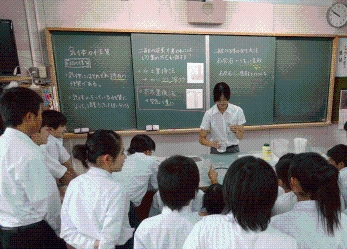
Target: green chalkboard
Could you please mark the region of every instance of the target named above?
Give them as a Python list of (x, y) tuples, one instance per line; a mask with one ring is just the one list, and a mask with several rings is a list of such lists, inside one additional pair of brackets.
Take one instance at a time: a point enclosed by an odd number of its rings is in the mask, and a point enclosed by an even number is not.
[(332, 47), (332, 38), (282, 37), (276, 38), (276, 61), (274, 115), (274, 123), (281, 124), (285, 123), (320, 122), (326, 121), (329, 86), (330, 82), (330, 74)]
[(123, 33), (79, 32), (52, 31), (51, 35), (53, 50), (60, 107), (61, 111), (66, 115), (68, 122), (67, 127), (69, 131), (79, 127), (88, 127), (92, 130), (104, 128), (115, 130), (136, 128), (134, 90), (132, 68), (131, 47), (130, 34)]
[(230, 102), (242, 108), (244, 112), (247, 121), (245, 125), (252, 125), (273, 124), (273, 118), (274, 81), (275, 55), (275, 37), (239, 36), (210, 36), (210, 77), (211, 105), (213, 105), (213, 89), (216, 83), (221, 82), (225, 82), (231, 87), (231, 97)]
[(206, 89), (205, 72), (206, 61), (205, 44), (205, 36), (201, 35), (157, 34), (131, 34), (134, 74), (134, 78), (136, 101), (136, 108), (137, 128), (143, 129), (148, 125), (159, 125), (160, 129), (167, 128), (194, 128), (199, 127), (204, 113), (206, 111), (205, 98)]

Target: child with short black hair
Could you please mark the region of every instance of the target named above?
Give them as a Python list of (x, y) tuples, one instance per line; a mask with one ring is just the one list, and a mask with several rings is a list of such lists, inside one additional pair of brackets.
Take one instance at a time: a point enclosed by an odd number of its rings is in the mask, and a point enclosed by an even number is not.
[(56, 234), (60, 229), (60, 205), (59, 192), (57, 188), (55, 180), (49, 172), (44, 162), (44, 156), (38, 146), (29, 137), (38, 132), (41, 126), (42, 118), (43, 99), (35, 92), (29, 88), (19, 87), (7, 89), (0, 98), (0, 111), (3, 122), (6, 129), (4, 133), (0, 138), (0, 172), (1, 178), (0, 193), (0, 212), (1, 238), (3, 248), (66, 248), (65, 244), (60, 241)]
[(123, 142), (120, 136), (115, 132), (108, 130), (97, 130), (93, 134), (89, 134), (85, 145), (75, 145), (76, 156), (89, 170), (71, 181), (67, 189), (62, 208), (61, 215), (62, 220), (61, 237), (70, 245), (76, 248), (129, 248), (132, 244), (133, 228), (130, 227), (127, 214), (129, 210), (129, 200), (126, 193), (120, 184), (116, 182), (112, 179), (111, 173), (121, 171), (125, 158)]
[(338, 144), (327, 151), (328, 161), (332, 165), (339, 170), (339, 185), (341, 194), (344, 201), (345, 207), (347, 206), (347, 154), (347, 146), (343, 144)]
[(223, 210), (225, 205), (223, 197), (222, 185), (217, 183), (211, 185), (207, 188), (203, 197), (202, 208), (204, 210), (199, 213), (202, 216), (210, 215), (214, 214), (218, 214), (222, 213)]
[(50, 128), (49, 130), (50, 134), (48, 137), (48, 141), (45, 147), (47, 151), (53, 158), (57, 160), (62, 164), (67, 167), (72, 167), (70, 160), (70, 155), (67, 151), (63, 146), (63, 140), (64, 134), (66, 130), (67, 119), (61, 112), (53, 110), (46, 110), (42, 112), (42, 127), (46, 127)]
[(156, 216), (144, 220), (135, 232), (134, 241), (134, 248), (182, 248), (185, 239), (197, 221), (202, 218), (197, 213), (193, 213), (190, 208), (189, 204), (194, 198), (198, 189), (200, 179), (198, 167), (192, 158), (181, 156), (172, 156), (164, 161), (159, 165), (158, 176), (158, 185), (161, 198), (164, 204), (163, 212)]
[(223, 185), (223, 192), (225, 203), (225, 208), (223, 214), (206, 216), (196, 224), (186, 240), (183, 247), (187, 249), (200, 248), (245, 248), (249, 249), (254, 248), (296, 248), (296, 243), (294, 239), (268, 226), (271, 218), (271, 210), (277, 197), (277, 178), (275, 173), (271, 166), (264, 160), (250, 156), (245, 156), (234, 161), (229, 168), (224, 178)]

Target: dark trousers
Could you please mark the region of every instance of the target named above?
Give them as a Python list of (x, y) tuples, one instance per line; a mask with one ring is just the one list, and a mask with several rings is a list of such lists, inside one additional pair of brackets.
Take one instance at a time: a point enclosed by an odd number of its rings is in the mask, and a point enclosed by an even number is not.
[(1, 227), (1, 240), (3, 249), (12, 248), (16, 249), (19, 248), (60, 248), (65, 249), (66, 245), (64, 241), (57, 236), (52, 228), (48, 224), (46, 221), (41, 221), (36, 223), (25, 226), (14, 228)]
[(235, 153), (239, 152), (239, 146), (237, 145), (234, 145), (227, 147), (225, 152), (221, 152), (223, 153), (217, 151), (217, 149), (213, 147), (210, 148), (210, 153), (213, 154), (224, 154)]

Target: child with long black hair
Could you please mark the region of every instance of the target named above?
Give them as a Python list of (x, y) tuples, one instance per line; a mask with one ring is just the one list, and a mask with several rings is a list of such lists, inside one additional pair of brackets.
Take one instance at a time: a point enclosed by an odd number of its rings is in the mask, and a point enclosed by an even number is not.
[(347, 216), (341, 213), (341, 201), (338, 183), (338, 170), (327, 162), (323, 157), (316, 153), (310, 152), (296, 155), (293, 159), (289, 170), (289, 174), (292, 191), (296, 194), (298, 201), (292, 210), (286, 213), (272, 217), (271, 226), (287, 234), (292, 236), (297, 240), (299, 248), (327, 248), (331, 249), (338, 248), (347, 248)]
[(120, 136), (116, 132), (105, 130), (97, 130), (93, 134), (89, 135), (84, 145), (76, 145), (74, 149), (74, 157), (78, 158), (89, 170), (71, 181), (67, 189), (64, 200), (61, 213), (62, 221), (61, 236), (67, 243), (76, 248), (118, 248), (128, 248), (132, 242), (129, 238), (132, 238), (134, 229), (130, 227), (128, 217), (129, 206), (130, 202), (126, 194), (121, 185), (112, 179), (111, 173), (121, 171), (125, 158), (123, 142)]

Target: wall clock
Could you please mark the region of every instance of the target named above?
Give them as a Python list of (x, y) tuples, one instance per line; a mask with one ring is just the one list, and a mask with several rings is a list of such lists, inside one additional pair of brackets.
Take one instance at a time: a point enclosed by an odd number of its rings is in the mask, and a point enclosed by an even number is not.
[(327, 14), (327, 20), (330, 25), (336, 28), (339, 28), (345, 26), (347, 22), (347, 7), (345, 4), (341, 3), (335, 3), (328, 9)]

